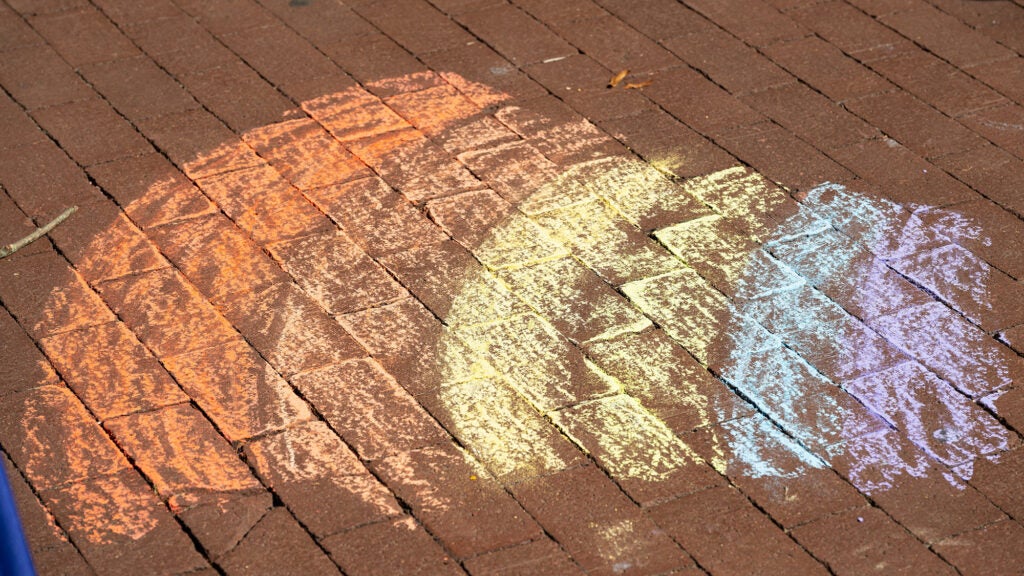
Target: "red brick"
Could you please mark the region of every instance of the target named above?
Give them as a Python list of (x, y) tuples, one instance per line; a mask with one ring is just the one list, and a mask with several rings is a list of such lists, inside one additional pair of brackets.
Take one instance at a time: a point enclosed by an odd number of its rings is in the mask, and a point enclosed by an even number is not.
[(654, 109), (628, 118), (601, 122), (600, 127), (648, 162), (656, 165), (660, 169), (680, 179), (707, 174), (736, 165), (738, 161), (721, 148), (663, 111)]
[(287, 118), (295, 113), (294, 106), (241, 61), (235, 63), (177, 76), (189, 92), (234, 130), (240, 132)]
[(183, 14), (179, 16), (142, 21), (125, 26), (125, 33), (161, 66), (173, 75), (177, 76), (223, 65), (237, 64), (238, 58), (213, 37), (189, 15)]
[(1004, 514), (974, 488), (958, 483), (947, 469), (931, 465), (922, 453), (907, 440), (899, 437), (895, 431), (888, 431), (881, 434), (854, 439), (831, 449), (830, 463), (837, 472), (870, 496), (874, 505), (879, 507), (922, 541), (928, 543), (1005, 518)]
[(185, 396), (157, 360), (122, 323), (118, 322), (68, 332), (42, 339), (39, 343), (63, 378), (94, 414), (101, 420), (187, 401)]
[(468, 171), (447, 154), (444, 150), (415, 131), (405, 130), (366, 139), (351, 145), (350, 149), (363, 161), (371, 167), (390, 185), (416, 204), (437, 197), (453, 195), (463, 191), (482, 188), (482, 184)]
[(880, 21), (957, 66), (964, 67), (990, 60), (997, 60), (1011, 57), (1013, 52), (997, 44), (977, 31), (973, 30), (929, 4), (916, 2), (909, 9), (900, 11), (894, 14), (883, 16)]
[(434, 69), (439, 70), (442, 77), (478, 106), (488, 106), (515, 99), (523, 99), (545, 95), (546, 91), (507, 60), (485, 44), (477, 42), (467, 45), (422, 55), (422, 60)]
[(598, 0), (599, 4), (651, 38), (660, 41), (664, 41), (678, 35), (694, 33), (710, 29), (711, 23), (688, 7), (672, 0), (653, 0), (640, 4), (626, 0)]
[(347, 330), (351, 334), (408, 390), (415, 395), (437, 388), (442, 382), (447, 367), (440, 366), (438, 360), (441, 354), (443, 333), (441, 322), (415, 299), (407, 298), (388, 306), (366, 310), (342, 316), (340, 320)]
[[(36, 226), (14, 202), (7, 194), (0, 190), (0, 225), (2, 229), (0, 233), (0, 245), (7, 247), (28, 236), (36, 230)], [(24, 246), (17, 251), (20, 258), (30, 254), (38, 254), (48, 251), (51, 246), (45, 241), (37, 241)]]
[(194, 545), (153, 493), (151, 489), (134, 470), (126, 470), (114, 475), (104, 476), (46, 491), (42, 495), (48, 506), (68, 532), (76, 546), (94, 569), (101, 573), (131, 575), (141, 570), (152, 573), (180, 573), (206, 566), (206, 561), (196, 552)]
[(457, 575), (464, 574), (456, 561), (448, 556), (446, 551), (411, 516), (399, 519), (371, 524), (325, 539), (323, 545), (346, 574), (353, 576), (388, 576), (392, 574), (423, 575)]
[(878, 130), (815, 91), (802, 84), (793, 83), (753, 93), (741, 98), (744, 102), (802, 138), (817, 148), (826, 152), (845, 147), (879, 135)]
[(889, 58), (874, 61), (870, 64), (871, 68), (929, 104), (946, 114), (955, 117), (990, 106), (1004, 100), (999, 94), (968, 75), (931, 54), (922, 50), (906, 51)]
[(1024, 388), (1010, 388), (1012, 389), (996, 392), (981, 399), (981, 403), (1012, 427), (1018, 430), (1024, 425)]
[(295, 384), (306, 399), (312, 403), (327, 421), (364, 460), (375, 460), (398, 453), (417, 449), (446, 441), (447, 436), (437, 424), (395, 380), (374, 361), (359, 359), (301, 374), (294, 378)]
[(7, 453), (37, 491), (80, 481), (100, 475), (113, 473), (128, 467), (128, 462), (76, 397), (65, 386), (45, 386), (5, 397), (5, 410), (0, 421), (0, 433)]
[(1, 52), (21, 47), (43, 43), (43, 39), (15, 12), (11, 10), (2, 10), (0, 13), (0, 52)]
[(75, 66), (139, 55), (138, 49), (97, 9), (86, 9), (36, 17), (31, 19), (32, 24), (70, 65)]
[(892, 140), (870, 140), (833, 152), (833, 158), (860, 177), (879, 188), (884, 196), (898, 203), (914, 203), (938, 206), (974, 199), (972, 191)]
[(498, 376), (477, 375), (474, 379), (442, 384), (438, 389), (420, 394), (415, 398), (480, 462), (490, 471), (501, 485), (507, 487), (523, 481), (547, 475), (585, 462), (586, 456), (546, 416), (540, 412), (506, 381)]
[(269, 431), (281, 429), (312, 417), (307, 404), (300, 399), (291, 388), (244, 340), (239, 339), (228, 343), (164, 359), (165, 364), (182, 387), (204, 411), (228, 440), (234, 442), (255, 436)]
[(989, 525), (976, 530), (960, 534), (948, 540), (935, 544), (934, 548), (937, 553), (958, 568), (961, 574), (979, 574), (1004, 572), (1011, 573), (1020, 568), (1019, 543), (1024, 537), (1024, 525), (1008, 520)]
[(24, 111), (20, 105), (5, 94), (0, 99), (0, 126), (7, 136), (0, 145), (0, 150), (6, 150), (16, 148), (23, 145), (43, 143), (47, 140), (46, 134), (42, 132), (30, 116)]
[(279, 261), (287, 272), (293, 276), (301, 287), (324, 307), (330, 314), (340, 314), (395, 301), (406, 294), (405, 290), (388, 275), (381, 266), (368, 257), (344, 232), (334, 231), (315, 236), (310, 236), (272, 245), (270, 249), (275, 259)]
[[(820, 465), (820, 461), (780, 430), (777, 425), (759, 413), (682, 435), (683, 441), (719, 470), (740, 490), (777, 523), (788, 529), (851, 507), (863, 505), (864, 500), (857, 490), (833, 471)], [(755, 446), (760, 461), (749, 463), (749, 446)]]
[(555, 31), (561, 33), (568, 27), (581, 22), (607, 16), (607, 12), (590, 0), (571, 0), (560, 2), (550, 2), (546, 0), (521, 0), (515, 3), (540, 21), (551, 27)]
[(161, 358), (195, 350), (235, 338), (236, 334), (229, 324), (217, 313), (176, 270), (160, 270), (102, 283), (99, 288), (104, 298), (140, 339)]
[(591, 343), (586, 346), (587, 355), (604, 371), (618, 380), (627, 394), (636, 398), (647, 409), (679, 433), (685, 432), (749, 414), (753, 409), (739, 398), (661, 330), (650, 330), (639, 334), (627, 333), (612, 339)]
[(3, 466), (7, 482), (15, 503), (23, 532), (35, 567), (40, 572), (59, 572), (72, 576), (84, 576), (92, 573), (80, 554), (70, 542), (64, 531), (56, 525), (55, 519), (43, 505), (19, 472), (5, 456), (0, 456), (0, 466)]
[(791, 133), (770, 122), (757, 125), (739, 128), (725, 134), (718, 140), (723, 147), (742, 161), (748, 164), (772, 181), (792, 190), (805, 190), (825, 182), (841, 182), (850, 180), (853, 176), (848, 170)]
[(676, 438), (668, 426), (642, 407), (635, 399), (625, 395), (614, 395), (562, 409), (549, 415), (559, 428), (590, 455), (631, 498), (642, 506), (725, 483), (721, 476), (686, 445)]
[(337, 568), (292, 515), (284, 507), (275, 507), (263, 517), (234, 549), (226, 553), (219, 563), (227, 574), (232, 575), (263, 573), (267, 574), (294, 572), (313, 575), (336, 575), (340, 574)]
[[(460, 155), (459, 160), (468, 167), (492, 189), (509, 203), (517, 204), (558, 176), (558, 167), (546, 158), (534, 147), (529, 144), (519, 141), (481, 150), (467, 152)], [(471, 198), (477, 196), (465, 196)]]
[(493, 479), (488, 473), (463, 452), (451, 444), (396, 454), (373, 465), (374, 470), (399, 497), (410, 505), (414, 513), (446, 546), (457, 557), (471, 556), (528, 540), (540, 536), (541, 530), (518, 504)]
[(329, 130), (334, 137), (344, 143), (376, 136), (409, 127), (408, 123), (388, 107), (378, 98), (367, 92), (358, 85), (339, 92), (325, 95), (302, 103), (302, 108), (313, 118)]
[(255, 245), (250, 238), (228, 219), (218, 213), (155, 227), (149, 231), (163, 251), (183, 274), (207, 297), (218, 304), (232, 301), (234, 296), (241, 292), (253, 292), (275, 283), (287, 280), (287, 276), (275, 262)]
[(474, 116), (480, 111), (480, 107), (462, 95), (448, 83), (444, 85), (409, 93), (402, 94), (386, 99), (386, 104), (427, 136), (433, 138), (445, 134), (448, 128)]
[(199, 106), (192, 96), (182, 88), (178, 82), (161, 69), (147, 57), (136, 57), (94, 64), (83, 67), (81, 72), (94, 88), (121, 114), (131, 120), (137, 120), (185, 111)]
[(399, 93), (419, 90), (439, 85), (442, 81), (439, 76), (428, 69), (416, 58), (390, 38), (371, 29), (370, 33), (359, 35), (345, 36), (333, 31), (334, 37), (329, 43), (321, 44), (321, 49), (346, 72), (357, 80), (375, 95), (382, 97), (392, 96)]
[(201, 545), (208, 557), (214, 561), (219, 561), (225, 553), (233, 549), (267, 513), (273, 506), (273, 498), (271, 492), (263, 491), (255, 494), (241, 495), (236, 493), (222, 494), (207, 494), (200, 504), (176, 512), (177, 517), (188, 529), (192, 535)]
[[(941, 247), (894, 261), (892, 267), (934, 293), (987, 332), (994, 332), (1024, 322), (1024, 302), (1020, 301), (1024, 293), (1024, 285), (991, 266), (976, 255), (957, 245)], [(956, 274), (968, 276), (982, 289), (954, 285), (948, 276), (953, 269)]]
[(0, 64), (0, 82), (11, 96), (28, 109), (41, 108), (92, 97), (94, 93), (85, 82), (81, 80), (70, 66), (47, 45), (39, 45), (20, 48), (5, 52), (3, 60)]
[(558, 36), (517, 8), (509, 5), (498, 5), (458, 15), (458, 21), (512, 62), (521, 66), (559, 57), (569, 56), (576, 53), (575, 49)]
[(194, 179), (214, 176), (226, 172), (261, 165), (261, 160), (252, 149), (247, 146), (217, 118), (205, 110), (190, 110), (181, 113), (171, 114), (136, 122), (143, 134), (154, 142), (185, 174)]
[(169, 0), (160, 0), (141, 4), (128, 0), (98, 0), (95, 4), (110, 18), (117, 24), (126, 24), (158, 18), (166, 18), (181, 15), (182, 11)]
[(334, 228), (333, 224), (275, 170), (264, 164), (197, 180), (201, 189), (222, 208), (225, 213), (242, 229), (251, 235), (257, 243), (265, 246), (272, 243), (325, 231)]
[(206, 196), (162, 155), (155, 153), (90, 167), (89, 173), (103, 189), (117, 201), (129, 218), (144, 229), (175, 221), (213, 213), (216, 209)]
[(647, 573), (664, 573), (677, 568), (691, 566), (693, 562), (665, 533), (660, 530), (594, 465), (571, 469), (515, 486), (513, 492), (517, 499), (544, 528), (588, 574)]
[(836, 573), (863, 574), (878, 571), (902, 573), (955, 574), (955, 570), (937, 557), (924, 545), (915, 539), (889, 517), (876, 508), (858, 508), (793, 529), (793, 536), (817, 558), (826, 563)]
[(0, 396), (18, 392), (45, 385), (58, 383), (57, 377), (49, 363), (36, 347), (32, 340), (8, 313), (5, 309), (0, 309), (0, 331), (4, 335), (0, 342)]
[[(653, 508), (649, 512), (652, 519), (696, 558), (704, 569), (740, 574), (768, 572), (812, 574), (828, 571), (732, 487), (724, 486), (693, 494)], [(724, 553), (723, 548), (728, 543), (728, 553)]]
[(885, 91), (891, 89), (892, 85), (884, 79), (847, 56), (831, 45), (816, 37), (809, 37), (791, 42), (777, 44), (765, 49), (768, 56), (780, 65), (834, 101), (841, 101), (860, 97)]
[(508, 218), (513, 209), (509, 203), (490, 190), (479, 190), (431, 201), (427, 205), (428, 214), (446, 233), (469, 250), (474, 250), (484, 242), (495, 227)]
[[(680, 62), (671, 53), (618, 18), (610, 15), (602, 15), (598, 10), (591, 10), (595, 17), (559, 26), (559, 32), (567, 40), (587, 55), (607, 68), (617, 72), (623, 69), (628, 69), (640, 73), (653, 73), (658, 70), (677, 66)], [(599, 81), (607, 81), (603, 77)]]
[(437, 245), (425, 246), (386, 256), (382, 260), (390, 271), (439, 318), (452, 325), (468, 322), (479, 322), (526, 311), (526, 307), (506, 290), (496, 284), (480, 264), (464, 248), (450, 240)]
[(81, 170), (64, 152), (50, 141), (18, 148), (17, 154), (0, 154), (0, 177), (8, 194), (28, 216), (45, 223), (73, 205), (81, 206), (102, 199), (102, 193), (90, 183)]
[(305, 191), (372, 175), (370, 171), (316, 123), (308, 119), (298, 119), (262, 127), (247, 132), (242, 138), (298, 189)]
[(507, 106), (496, 113), (495, 117), (522, 137), (546, 158), (560, 166), (567, 166), (596, 159), (627, 155), (628, 151), (613, 139), (576, 113), (562, 101), (552, 96), (543, 96), (518, 105)]
[(470, 35), (424, 0), (388, 0), (355, 7), (356, 11), (393, 39), (415, 55), (464, 44), (473, 39)]
[(269, 287), (261, 291), (255, 291), (236, 296), (224, 310), (226, 316), (271, 365), (285, 376), (364, 355), (365, 351), (349, 336), (339, 324), (319, 307), (314, 300), (292, 283), (286, 282)]
[(985, 143), (983, 139), (953, 120), (941, 114), (915, 98), (903, 92), (890, 92), (847, 102), (846, 107), (910, 149), (927, 158), (942, 156), (978, 147)]
[(1009, 346), (1018, 352), (1024, 351), (1024, 325), (1020, 325), (1004, 331), (998, 337)]
[(346, 445), (323, 422), (311, 422), (253, 441), (246, 446), (246, 455), (263, 481), (275, 492), (310, 532), (321, 539), (333, 534), (361, 525), (399, 515), (402, 511), (394, 498), (380, 482), (370, 474)]
[(969, 482), (1002, 510), (1020, 522), (1024, 517), (1024, 496), (1017, 488), (1017, 480), (1024, 471), (1024, 450), (1018, 448), (1011, 451), (975, 460), (970, 468)]
[(54, 137), (75, 161), (84, 166), (106, 162), (129, 156), (138, 156), (154, 150), (151, 146), (103, 100), (90, 98), (37, 111), (33, 114), (41, 126)]
[(420, 244), (431, 244), (446, 240), (445, 235), (421, 213), (402, 195), (394, 191), (378, 178), (366, 178), (334, 186), (308, 191), (307, 196), (323, 211), (338, 223), (358, 246), (375, 258)]
[(167, 267), (169, 262), (158, 252), (156, 247), (113, 203), (105, 201), (81, 206), (73, 217), (74, 226), (58, 226), (50, 234), (56, 245), (88, 282), (95, 283), (110, 279)]
[(709, 25), (701, 31), (672, 38), (664, 42), (665, 46), (691, 66), (704, 72), (714, 81), (733, 93), (747, 92), (787, 83), (792, 81), (792, 77), (772, 62), (741, 41), (719, 28)]
[(199, 23), (214, 34), (219, 35), (229, 32), (264, 26), (274, 21), (272, 15), (257, 3), (251, 0), (232, 0), (214, 4), (193, 0), (186, 0), (178, 3), (183, 10), (194, 16)]
[(969, 71), (973, 77), (1019, 103), (1024, 103), (1024, 69), (1014, 57), (1013, 59), (1003, 60), (976, 65), (971, 67)]
[(114, 319), (113, 315), (96, 294), (74, 270), (62, 258), (52, 251), (0, 262), (0, 295), (9, 311), (15, 316), (26, 330), (36, 338), (108, 322)]
[(447, 319), (450, 313), (459, 313), (456, 302), (465, 286), (483, 273), (483, 268), (465, 248), (449, 239), (439, 244), (418, 246), (405, 251), (388, 255), (382, 259), (382, 263), (426, 306), (440, 318)]
[(975, 189), (984, 191), (984, 195), (1017, 214), (1024, 214), (1024, 203), (1015, 192), (1016, 188), (1014, 184), (1020, 175), (1024, 175), (1024, 163), (1004, 150), (994, 146), (988, 145), (977, 149), (936, 160), (937, 164)]
[(175, 509), (192, 506), (210, 493), (255, 492), (262, 488), (231, 446), (218, 433), (202, 413), (190, 404), (181, 404), (153, 411), (116, 418), (105, 423), (117, 443), (154, 485), (156, 490)]
[(784, 40), (800, 37), (806, 35), (806, 30), (764, 2), (744, 2), (739, 0), (721, 1), (693, 0), (688, 5), (749, 44), (760, 47)]
[(330, 4), (310, 3), (300, 6), (292, 5), (289, 0), (269, 0), (263, 3), (264, 7), (320, 48), (341, 36), (348, 37), (363, 36), (374, 32), (374, 28), (349, 7)]
[(688, 68), (676, 68), (659, 74), (655, 83), (644, 89), (646, 95), (691, 128), (705, 135), (713, 136), (731, 127), (753, 124), (763, 120), (762, 116), (698, 73)]
[(1005, 105), (984, 109), (962, 117), (960, 121), (965, 125), (1019, 158), (1024, 156), (1024, 145), (1020, 136), (1020, 126), (1024, 125), (1024, 107), (1015, 103), (1010, 103)]
[(788, 12), (787, 15), (816, 33), (828, 42), (863, 62), (885, 57), (911, 46), (909, 42), (892, 30), (848, 3), (837, 1), (816, 3)]
[(466, 568), (472, 576), (527, 576), (535, 574), (544, 574), (554, 576), (573, 576), (586, 574), (559, 546), (549, 539), (541, 539), (510, 548), (496, 551), (470, 559), (465, 562)]
[[(252, 29), (220, 35), (219, 38), (270, 83), (277, 86), (300, 83), (324, 76), (338, 75), (340, 71), (326, 56), (318, 52), (311, 44), (285, 25), (276, 23), (256, 29)], [(300, 66), (295, 64), (301, 62)]]
[(615, 73), (585, 55), (574, 55), (557, 61), (530, 65), (525, 69), (528, 74), (553, 93), (564, 99), (573, 109), (594, 122), (613, 119), (640, 113), (651, 108), (649, 101), (644, 98), (640, 90), (607, 89), (607, 81)]
[(443, 132), (434, 138), (448, 153), (457, 156), (470, 151), (485, 149), (514, 141), (518, 139), (517, 135), (490, 115), (477, 114), (465, 119), (456, 121)]

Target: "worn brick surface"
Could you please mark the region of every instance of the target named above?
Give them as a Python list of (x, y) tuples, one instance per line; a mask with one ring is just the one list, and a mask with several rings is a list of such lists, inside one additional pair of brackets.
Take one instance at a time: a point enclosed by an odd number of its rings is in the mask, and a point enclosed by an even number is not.
[(43, 238), (0, 260), (0, 444), (40, 573), (402, 574), (1011, 573), (1022, 563), (1021, 437), (1024, 427), (1023, 193), (1024, 10), (1019, 3), (948, 0), (359, 0), (342, 3), (301, 0), (42, 0), (6, 0), (0, 7), (0, 242), (13, 243), (73, 205), (79, 210)]

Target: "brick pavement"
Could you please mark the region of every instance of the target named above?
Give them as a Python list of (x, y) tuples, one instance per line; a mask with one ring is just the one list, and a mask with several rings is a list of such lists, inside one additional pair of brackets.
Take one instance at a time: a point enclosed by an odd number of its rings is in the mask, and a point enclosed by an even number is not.
[[(231, 0), (227, 1), (7, 0), (0, 6), (0, 245), (16, 240), (73, 204), (80, 211), (42, 240), (0, 261), (0, 444), (37, 566), (42, 573), (497, 574), (1021, 573), (1024, 539), (1024, 394), (1024, 221), (1024, 3), (959, 0), (512, 0)], [(608, 80), (625, 68), (630, 73), (613, 89)]]

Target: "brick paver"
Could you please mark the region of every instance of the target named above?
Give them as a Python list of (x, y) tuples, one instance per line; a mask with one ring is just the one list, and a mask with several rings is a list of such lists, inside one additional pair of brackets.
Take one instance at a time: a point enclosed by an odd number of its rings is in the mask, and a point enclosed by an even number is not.
[(962, 0), (230, 0), (2, 0), (0, 15), (0, 243), (14, 242), (74, 204), (79, 210), (44, 238), (0, 260), (0, 450), (40, 573), (281, 574), (1011, 574), (1024, 565), (1024, 279), (1024, 3)]

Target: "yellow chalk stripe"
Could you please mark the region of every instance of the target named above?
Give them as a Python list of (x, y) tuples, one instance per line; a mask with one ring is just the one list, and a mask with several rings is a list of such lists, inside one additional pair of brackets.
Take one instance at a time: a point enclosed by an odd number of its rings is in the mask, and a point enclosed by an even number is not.
[[(725, 348), (733, 334), (742, 334), (744, 338), (743, 344), (747, 350), (758, 350), (771, 348), (779, 345), (778, 340), (756, 323), (737, 314), (726, 297), (713, 288), (691, 268), (685, 268), (678, 271), (624, 285), (620, 288), (634, 304), (659, 323), (668, 334), (687, 349), (702, 363), (708, 363), (710, 346), (714, 342)], [(722, 326), (733, 328), (725, 332)]]
[(526, 314), (498, 322), (458, 328), (457, 334), (475, 351), (506, 376), (513, 387), (541, 412), (545, 412), (617, 391), (611, 379), (583, 361), (582, 354), (575, 348), (547, 322), (532, 314)]
[(444, 320), (449, 326), (455, 326), (494, 321), (530, 311), (528, 307), (501, 281), (486, 269), (480, 267), (473, 270), (467, 277), (462, 289), (454, 297), (450, 308)]
[(565, 324), (570, 327), (565, 335), (576, 341), (606, 339), (625, 332), (639, 332), (651, 326), (651, 321), (630, 305), (628, 301), (612, 290), (591, 271), (572, 258), (563, 258), (535, 265), (502, 272), (501, 278), (510, 285), (517, 294), (544, 317), (556, 319), (558, 324)]
[(551, 418), (568, 436), (595, 456), (613, 477), (629, 478), (650, 481), (657, 481), (682, 468), (702, 460), (663, 423), (646, 410), (632, 397), (625, 395), (616, 395), (584, 403), (553, 413)]
[(570, 247), (573, 255), (611, 284), (618, 285), (629, 281), (660, 274), (679, 268), (680, 263), (651, 241), (603, 200), (594, 199), (536, 215), (534, 219), (557, 240)]
[(705, 176), (688, 180), (682, 185), (686, 192), (711, 206), (720, 213), (745, 223), (749, 229), (762, 235), (777, 222), (765, 223), (769, 216), (785, 208), (790, 208), (795, 211), (797, 207), (796, 202), (784, 191), (754, 171), (743, 167), (734, 167)]
[(539, 475), (549, 474), (567, 468), (576, 450), (559, 435), (554, 427), (506, 383), (496, 379), (485, 379), (444, 386), (440, 392), (444, 405), (448, 407), (448, 415), (454, 423), (453, 434), (503, 483), (508, 484)]
[(484, 265), (491, 269), (499, 269), (524, 265), (545, 260), (567, 256), (568, 252), (565, 247), (553, 239), (538, 225), (520, 213), (514, 213), (509, 218), (494, 228), (485, 240), (471, 251)]

